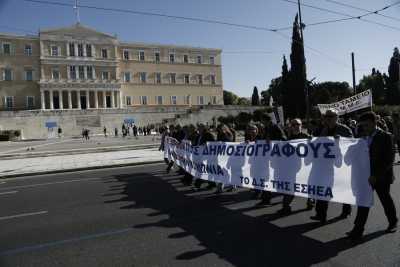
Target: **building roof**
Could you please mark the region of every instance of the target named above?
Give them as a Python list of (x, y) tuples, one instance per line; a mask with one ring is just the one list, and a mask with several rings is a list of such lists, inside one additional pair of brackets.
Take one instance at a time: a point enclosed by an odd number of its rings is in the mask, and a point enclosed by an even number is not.
[(66, 27), (57, 28), (42, 30), (40, 30), (40, 34), (69, 34), (81, 36), (99, 35), (103, 35), (103, 36), (108, 38), (117, 39), (117, 37), (109, 34), (103, 33), (89, 27), (83, 25), (79, 23)]

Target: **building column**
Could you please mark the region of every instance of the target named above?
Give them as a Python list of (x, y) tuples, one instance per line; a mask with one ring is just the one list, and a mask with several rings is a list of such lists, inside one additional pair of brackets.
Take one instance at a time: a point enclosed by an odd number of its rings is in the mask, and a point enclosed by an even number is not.
[(72, 109), (72, 93), (69, 89), (68, 91), (68, 108), (71, 109)]
[(122, 93), (121, 91), (118, 91), (119, 99), (119, 108), (124, 108), (124, 103)]
[(83, 66), (84, 68), (84, 78), (86, 81), (88, 76), (87, 75), (87, 66)]
[(74, 43), (74, 47), (75, 57), (79, 56), (78, 55), (78, 44), (76, 43)]
[(95, 81), (96, 79), (96, 75), (95, 68), (96, 67), (92, 66), (93, 78)]
[(98, 109), (99, 108), (98, 97), (98, 91), (96, 91), (98, 90), (94, 91), (95, 101), (95, 108)]
[(41, 80), (44, 80), (45, 78), (44, 68), (45, 67), (41, 66)]
[(41, 109), (44, 110), (46, 109), (45, 104), (45, 92), (42, 90), (40, 91), (41, 95)]
[(77, 80), (81, 79), (79, 77), (79, 66), (77, 65), (75, 65), (75, 72), (76, 80)]
[(76, 108), (81, 109), (81, 101), (80, 94), (80, 90), (77, 90), (77, 99), (78, 107)]
[(66, 56), (69, 57), (70, 56), (69, 43), (68, 41), (66, 44)]
[(82, 44), (83, 48), (83, 56), (86, 57), (87, 55), (86, 44), (84, 43)]
[(106, 97), (106, 91), (102, 91), (103, 95), (103, 108), (107, 108)]
[(54, 98), (53, 94), (53, 91), (51, 90), (49, 90), (50, 102), (50, 110), (54, 110), (54, 104), (53, 99), (54, 101), (53, 96)]
[(87, 109), (88, 109), (92, 108), (90, 106), (90, 94), (89, 90), (86, 90), (86, 105)]
[(62, 90), (60, 90), (59, 92), (58, 90), (59, 98), (59, 109), (62, 110), (63, 108), (63, 99)]
[(115, 92), (113, 91), (111, 91), (111, 108), (115, 108)]

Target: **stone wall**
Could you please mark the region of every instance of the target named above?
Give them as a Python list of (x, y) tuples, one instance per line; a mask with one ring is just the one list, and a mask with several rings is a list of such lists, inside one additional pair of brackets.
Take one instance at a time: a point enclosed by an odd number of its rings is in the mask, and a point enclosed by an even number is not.
[[(58, 127), (62, 128), (64, 136), (80, 136), (83, 127), (91, 130), (91, 134), (102, 134), (104, 125), (110, 134), (114, 133), (114, 128), (118, 128), (120, 133), (122, 124), (125, 119), (134, 119), (136, 126), (145, 126), (151, 124), (161, 124), (167, 120), (170, 123), (179, 123), (183, 125), (191, 123), (195, 124), (199, 122), (213, 124), (213, 119), (217, 120), (219, 116), (236, 115), (241, 112), (252, 112), (260, 107), (228, 106), (206, 106), (190, 108), (183, 106), (171, 106), (169, 107), (141, 107), (112, 110), (73, 110), (51, 111), (4, 111), (0, 112), (0, 130), (21, 130), (22, 135), (22, 139), (42, 139), (55, 137)], [(52, 123), (54, 128), (48, 128)]]

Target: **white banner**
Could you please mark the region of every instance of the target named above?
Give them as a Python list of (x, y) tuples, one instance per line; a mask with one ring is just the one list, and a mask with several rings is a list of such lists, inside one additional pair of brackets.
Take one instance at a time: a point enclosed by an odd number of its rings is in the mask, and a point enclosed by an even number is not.
[(371, 90), (367, 90), (358, 94), (337, 102), (329, 104), (318, 104), (318, 107), (321, 113), (321, 114), (325, 114), (325, 112), (329, 109), (333, 109), (337, 111), (339, 116), (348, 113), (361, 109), (365, 108), (372, 107), (372, 94)]
[(369, 207), (373, 205), (373, 193), (368, 181), (370, 173), (368, 146), (366, 140), (362, 139), (345, 138), (335, 139), (327, 137), (322, 137), (309, 140), (305, 139), (289, 141), (273, 141), (269, 143), (262, 141), (248, 143), (210, 142), (203, 146), (192, 146), (189, 141), (183, 141), (179, 144), (174, 138), (166, 138), (165, 152), (164, 156), (197, 178), (254, 189), (277, 192), (299, 196)]

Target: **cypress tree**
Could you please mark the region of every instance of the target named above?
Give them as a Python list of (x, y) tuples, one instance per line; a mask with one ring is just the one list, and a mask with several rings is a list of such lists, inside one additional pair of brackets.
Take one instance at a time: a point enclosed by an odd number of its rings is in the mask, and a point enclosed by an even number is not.
[(251, 102), (252, 106), (259, 106), (260, 104), (260, 100), (258, 90), (259, 89), (255, 86), (254, 85), (252, 96), (252, 100)]

